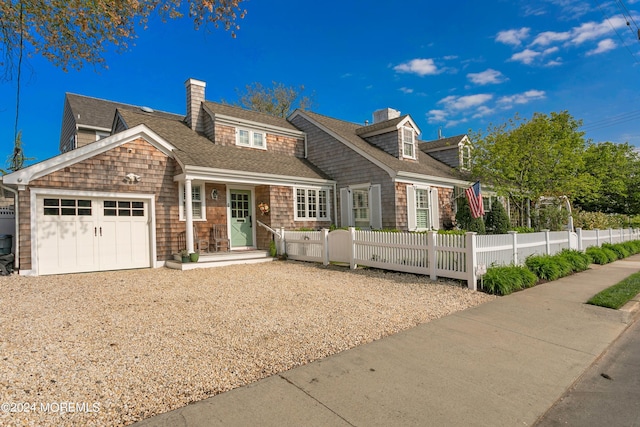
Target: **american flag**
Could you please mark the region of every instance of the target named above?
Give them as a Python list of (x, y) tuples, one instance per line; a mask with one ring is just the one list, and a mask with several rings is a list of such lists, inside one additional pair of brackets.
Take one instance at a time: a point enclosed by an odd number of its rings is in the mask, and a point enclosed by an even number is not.
[(478, 181), (467, 189), (465, 191), (471, 211), (472, 217), (474, 218), (478, 218), (484, 215), (484, 210), (481, 192), (481, 187), (479, 181)]

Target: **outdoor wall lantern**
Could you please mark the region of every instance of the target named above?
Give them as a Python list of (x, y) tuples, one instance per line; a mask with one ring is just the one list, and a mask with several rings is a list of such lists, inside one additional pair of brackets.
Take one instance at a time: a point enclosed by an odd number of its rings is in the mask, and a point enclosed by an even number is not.
[(211, 193), (211, 196), (212, 200), (218, 200), (218, 191), (217, 189), (213, 189)]

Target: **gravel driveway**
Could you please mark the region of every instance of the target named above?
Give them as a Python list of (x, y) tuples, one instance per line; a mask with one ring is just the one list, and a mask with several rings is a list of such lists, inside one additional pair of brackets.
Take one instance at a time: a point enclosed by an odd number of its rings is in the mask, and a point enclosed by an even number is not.
[(0, 425), (124, 425), (201, 400), (260, 379), (487, 301), (494, 297), (471, 291), (455, 283), (433, 282), (426, 277), (370, 270), (349, 271), (345, 268), (287, 261), (186, 271), (155, 269), (38, 277), (0, 276)]

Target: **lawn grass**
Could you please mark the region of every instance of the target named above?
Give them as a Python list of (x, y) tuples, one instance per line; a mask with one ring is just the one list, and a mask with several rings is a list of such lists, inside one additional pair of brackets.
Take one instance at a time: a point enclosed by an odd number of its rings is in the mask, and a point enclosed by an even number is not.
[(592, 297), (587, 303), (594, 305), (616, 309), (620, 308), (630, 300), (640, 293), (640, 271), (630, 276), (618, 283), (606, 289)]

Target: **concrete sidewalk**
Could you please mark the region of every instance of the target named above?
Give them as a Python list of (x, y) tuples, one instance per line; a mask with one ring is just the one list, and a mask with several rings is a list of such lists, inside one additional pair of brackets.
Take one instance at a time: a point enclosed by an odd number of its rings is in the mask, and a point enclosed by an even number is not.
[(273, 426), (354, 426), (427, 425), (522, 426), (531, 425), (551, 407), (554, 403), (633, 321), (635, 313), (584, 305), (591, 296), (640, 270), (640, 254), (605, 266), (594, 266), (588, 271), (542, 285), (427, 323), (397, 334), (282, 373), (194, 404), (140, 422), (135, 426), (241, 426), (250, 425)]

